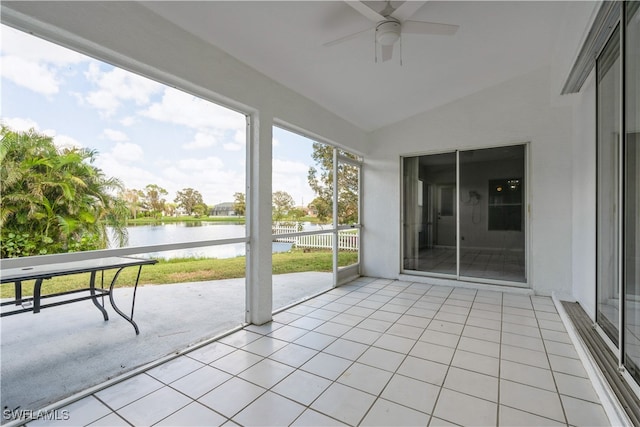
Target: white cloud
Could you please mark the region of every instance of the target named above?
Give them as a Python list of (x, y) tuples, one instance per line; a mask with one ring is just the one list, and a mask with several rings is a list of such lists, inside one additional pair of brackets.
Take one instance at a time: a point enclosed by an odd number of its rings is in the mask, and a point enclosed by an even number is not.
[(200, 130), (204, 129), (235, 130), (243, 130), (245, 127), (245, 116), (241, 114), (191, 95), (173, 88), (166, 87), (164, 91), (161, 101), (150, 105), (147, 109), (140, 112), (141, 115), (160, 121), (170, 123), (186, 126), (190, 128)]
[(95, 85), (96, 89), (88, 93), (84, 99), (88, 104), (97, 109), (103, 114), (108, 117), (113, 115), (121, 106), (124, 101), (132, 101), (139, 106), (148, 104), (152, 95), (161, 91), (164, 86), (151, 80), (129, 72), (119, 68), (114, 68), (109, 71), (103, 71), (100, 67), (97, 62), (91, 62), (85, 76), (89, 82)]
[(107, 128), (103, 130), (102, 137), (112, 141), (119, 142), (128, 141), (129, 137), (123, 132), (116, 130)]
[(8, 118), (4, 117), (6, 118), (2, 118), (2, 123), (10, 128), (11, 130), (19, 132), (24, 132), (32, 129), (39, 130), (39, 124), (30, 118), (26, 118), (28, 119), (16, 117), (12, 118)]
[(277, 138), (273, 137), (275, 138), (272, 138), (272, 145), (273, 147), (277, 147), (280, 146), (280, 142)]
[(37, 93), (48, 96), (58, 93), (60, 83), (56, 74), (56, 70), (44, 64), (33, 61), (26, 60), (16, 56), (5, 56), (2, 56), (2, 64), (1, 71), (3, 77), (16, 84), (31, 90)]
[(312, 201), (315, 195), (309, 186), (307, 177), (309, 166), (302, 162), (278, 159), (274, 158), (272, 163), (273, 191), (285, 191), (293, 197), (296, 205), (303, 203), (306, 205)]
[(143, 148), (139, 145), (132, 143), (118, 143), (111, 149), (110, 155), (116, 160), (120, 162), (127, 163), (137, 162), (142, 160), (144, 153)]
[(134, 125), (137, 121), (135, 117), (129, 116), (120, 120), (120, 124), (124, 126), (130, 126)]
[(218, 141), (218, 137), (210, 132), (209, 133), (201, 132), (197, 132), (194, 138), (194, 140), (182, 146), (184, 149), (191, 150), (206, 148), (211, 147), (217, 145)]
[(57, 94), (62, 81), (61, 75), (68, 72), (69, 66), (90, 60), (88, 58), (78, 53), (6, 26), (0, 26), (0, 32), (2, 39), (2, 62), (1, 73), (3, 77), (18, 85), (43, 95), (49, 96)]
[(246, 145), (246, 130), (247, 129), (243, 128), (241, 129), (236, 131), (234, 135), (234, 142), (238, 144), (245, 145)]
[(127, 188), (143, 189), (148, 184), (155, 183), (161, 186), (163, 184), (153, 172), (144, 168), (143, 163), (144, 153), (142, 147), (136, 144), (130, 143), (117, 143), (107, 152), (98, 154), (96, 161), (96, 166), (100, 168), (108, 176), (120, 179)]
[(217, 157), (210, 156), (205, 158), (194, 158), (182, 159), (178, 161), (178, 167), (183, 170), (190, 170), (194, 171), (201, 170), (201, 171), (208, 170), (219, 170), (223, 168), (224, 164), (222, 160)]
[(224, 150), (229, 151), (239, 151), (243, 149), (245, 144), (241, 145), (234, 142), (230, 142), (232, 143), (225, 143), (223, 146)]
[(37, 122), (29, 118), (13, 117), (15, 118), (2, 118), (2, 123), (10, 128), (11, 130), (19, 132), (25, 132), (32, 129), (39, 133), (53, 138), (54, 144), (60, 148), (80, 148), (83, 146), (75, 139), (67, 135), (59, 134), (54, 129), (41, 129)]
[[(82, 145), (75, 139), (69, 136), (65, 135), (50, 135), (53, 136), (54, 143), (57, 147), (62, 148), (82, 148)], [(55, 131), (44, 131), (51, 133), (51, 132), (55, 133)]]
[(272, 166), (274, 173), (279, 173), (287, 175), (303, 175), (306, 179), (307, 173), (308, 175), (309, 166), (304, 163), (300, 162), (285, 160), (273, 159)]
[(127, 188), (143, 189), (147, 184), (155, 183), (162, 186), (162, 183), (155, 174), (148, 170), (138, 166), (122, 162), (116, 156), (106, 153), (99, 155), (96, 161), (96, 165), (109, 177), (115, 177), (121, 180)]
[(246, 132), (245, 128), (235, 130), (233, 141), (225, 143), (222, 147), (227, 151), (240, 151), (246, 148)]
[(3, 55), (18, 55), (22, 58), (38, 62), (45, 62), (59, 66), (64, 66), (70, 64), (75, 64), (90, 60), (86, 56), (71, 50), (7, 26), (1, 25), (0, 30), (2, 41), (0, 48)]

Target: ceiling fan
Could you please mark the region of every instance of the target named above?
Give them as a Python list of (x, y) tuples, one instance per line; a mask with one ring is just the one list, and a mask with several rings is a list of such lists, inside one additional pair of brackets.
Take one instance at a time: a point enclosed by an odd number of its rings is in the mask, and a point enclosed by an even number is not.
[(325, 47), (336, 45), (350, 40), (375, 29), (376, 59), (377, 63), (377, 46), (380, 45), (382, 63), (392, 59), (394, 45), (400, 40), (402, 34), (439, 35), (454, 35), (460, 26), (456, 25), (408, 20), (414, 13), (424, 5), (427, 1), (406, 1), (396, 8), (391, 5), (391, 1), (387, 0), (385, 8), (381, 12), (377, 12), (369, 7), (363, 1), (353, 1), (345, 0), (346, 3), (367, 18), (376, 24), (364, 30), (337, 39), (324, 44)]

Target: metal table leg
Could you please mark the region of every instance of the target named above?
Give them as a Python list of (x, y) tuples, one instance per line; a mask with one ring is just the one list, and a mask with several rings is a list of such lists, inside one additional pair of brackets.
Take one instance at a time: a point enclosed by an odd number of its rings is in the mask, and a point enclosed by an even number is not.
[(134, 291), (132, 301), (131, 316), (128, 316), (118, 308), (115, 302), (113, 295), (113, 289), (117, 279), (119, 275), (124, 268), (125, 267), (119, 268), (111, 282), (109, 289), (109, 297), (112, 307), (117, 313), (131, 324), (134, 328), (136, 335), (139, 335), (139, 329), (137, 325), (133, 320), (133, 316), (135, 304), (135, 299), (137, 287), (142, 267), (140, 266), (134, 287)]
[(40, 305), (41, 289), (43, 280), (43, 278), (36, 279), (34, 286), (33, 301), (33, 313), (35, 314), (40, 312)]
[(98, 301), (97, 296), (95, 290), (95, 283), (96, 271), (92, 271), (90, 274), (90, 293), (92, 298), (91, 298), (95, 306), (102, 312), (104, 320), (107, 321), (109, 320), (108, 314), (102, 304)]
[(15, 298), (16, 302), (15, 303), (16, 307), (22, 305), (22, 282), (18, 280), (19, 281), (14, 282)]

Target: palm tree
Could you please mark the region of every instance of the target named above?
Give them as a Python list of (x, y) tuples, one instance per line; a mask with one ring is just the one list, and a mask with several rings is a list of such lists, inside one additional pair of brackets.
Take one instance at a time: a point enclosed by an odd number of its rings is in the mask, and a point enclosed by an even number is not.
[(101, 170), (93, 166), (97, 152), (86, 148), (58, 149), (51, 138), (31, 130), (27, 132), (15, 132), (4, 126), (0, 130), (2, 139), (0, 155), (0, 225), (3, 245), (1, 253), (2, 257), (41, 254), (106, 248), (109, 241), (108, 230), (112, 230), (115, 241), (121, 246), (126, 244), (127, 236), (125, 225), (128, 213), (125, 203), (114, 195), (124, 187), (119, 180), (105, 176)]

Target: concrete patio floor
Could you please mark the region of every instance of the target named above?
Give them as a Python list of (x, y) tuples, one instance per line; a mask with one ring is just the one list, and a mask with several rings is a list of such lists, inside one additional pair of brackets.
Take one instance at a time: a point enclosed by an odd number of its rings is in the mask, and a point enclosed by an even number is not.
[[(36, 410), (100, 383), (235, 328), (244, 323), (245, 293), (245, 279), (232, 279), (212, 282), (185, 283), (170, 285), (147, 285), (138, 287), (134, 318), (141, 331), (137, 337), (133, 327), (116, 313), (106, 300), (106, 307), (110, 320), (105, 322), (96, 307), (89, 301), (44, 309), (37, 315), (27, 313), (2, 318), (0, 325), (0, 395), (3, 410)], [(274, 276), (274, 309), (285, 306), (331, 287), (332, 273), (307, 272)], [(131, 287), (115, 290), (116, 303), (127, 313), (132, 292)], [(215, 292), (210, 291), (215, 284)]]

